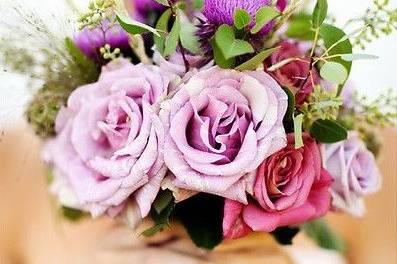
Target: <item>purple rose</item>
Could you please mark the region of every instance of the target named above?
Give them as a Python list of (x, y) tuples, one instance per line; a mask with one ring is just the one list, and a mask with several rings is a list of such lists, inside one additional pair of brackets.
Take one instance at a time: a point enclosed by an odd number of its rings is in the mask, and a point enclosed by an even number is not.
[(61, 110), (56, 121), (57, 137), (47, 143), (45, 154), (47, 162), (53, 167), (57, 177), (61, 177), (75, 195), (80, 203), (79, 207), (90, 211), (94, 217), (122, 205), (130, 196), (136, 201), (140, 208), (142, 218), (147, 215), (160, 187), (161, 182), (166, 172), (163, 156), (165, 130), (156, 112), (157, 105), (168, 92), (170, 81), (169, 76), (161, 72), (158, 67), (140, 64), (134, 66), (126, 60), (118, 60), (104, 67), (100, 76), (98, 82), (77, 88), (70, 96), (66, 107)]
[(322, 146), (323, 158), (324, 165), (334, 179), (332, 187), (333, 207), (349, 213), (355, 216), (362, 216), (365, 212), (365, 207), (363, 197), (376, 192), (379, 190), (381, 181), (379, 171), (374, 156), (366, 147), (364, 143), (360, 138), (358, 132), (349, 132), (348, 139), (342, 142)]
[(254, 171), (263, 160), (286, 145), (286, 135), (282, 123), (287, 107), (287, 97), (278, 84), (267, 74), (263, 72), (240, 72), (233, 70), (225, 70), (218, 67), (213, 67), (207, 70), (202, 71), (190, 78), (186, 83), (181, 85), (180, 89), (170, 101), (163, 104), (162, 118), (167, 126), (169, 132), (166, 137), (165, 150), (165, 163), (175, 176), (174, 184), (178, 187), (190, 190), (215, 194), (245, 203), (247, 203), (246, 191), (252, 193), (255, 175), (249, 172)]
[(82, 30), (74, 35), (74, 42), (84, 54), (88, 57), (93, 59), (97, 61), (101, 61), (101, 55), (99, 51), (105, 44), (109, 44), (112, 49), (119, 48), (123, 52), (128, 52), (130, 49), (128, 35), (125, 31), (122, 30), (120, 26), (116, 24), (111, 27), (108, 26), (108, 22), (104, 20), (103, 25), (103, 29), (99, 28), (89, 29), (87, 27)]

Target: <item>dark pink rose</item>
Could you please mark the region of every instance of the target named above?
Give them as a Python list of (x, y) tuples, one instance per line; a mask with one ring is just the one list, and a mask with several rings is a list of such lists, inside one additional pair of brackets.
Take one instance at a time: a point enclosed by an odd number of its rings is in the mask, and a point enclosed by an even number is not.
[(257, 231), (271, 232), (278, 227), (296, 225), (322, 216), (330, 209), (331, 197), (329, 190), (331, 183), (331, 178), (327, 172), (322, 168), (320, 152), (316, 143), (307, 133), (303, 137), (305, 145), (301, 148), (295, 150), (294, 137), (293, 133), (288, 135), (288, 146), (265, 160), (258, 168), (256, 174), (256, 180), (254, 188), (254, 199), (246, 206), (234, 201), (228, 200), (225, 203), (223, 224), (224, 236), (228, 238), (236, 238), (244, 236), (252, 230)]
[(282, 86), (289, 88), (292, 92), (296, 94), (296, 101), (297, 105), (301, 105), (307, 98), (314, 89), (313, 84), (317, 85), (320, 80), (318, 73), (314, 68), (312, 71), (312, 78), (308, 78), (305, 83), (305, 79), (308, 75), (309, 71), (309, 58), (304, 57), (304, 52), (299, 48), (297, 44), (287, 41), (283, 41), (280, 45), (280, 49), (272, 54), (272, 55), (268, 61), (269, 66), (276, 64), (286, 59), (293, 58), (301, 58), (301, 60), (295, 60), (288, 63), (275, 71), (270, 73), (278, 82)]

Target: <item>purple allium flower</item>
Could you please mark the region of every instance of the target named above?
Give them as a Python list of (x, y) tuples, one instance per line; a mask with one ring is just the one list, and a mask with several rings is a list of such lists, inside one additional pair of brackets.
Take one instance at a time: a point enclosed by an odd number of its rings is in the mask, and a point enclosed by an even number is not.
[(127, 33), (121, 29), (120, 25), (116, 25), (109, 27), (108, 21), (104, 21), (102, 28), (97, 28), (91, 29), (85, 28), (79, 32), (74, 35), (74, 42), (84, 54), (88, 57), (98, 61), (101, 60), (101, 55), (99, 49), (106, 44), (110, 45), (112, 49), (119, 48), (123, 52), (128, 52), (130, 49), (128, 37)]

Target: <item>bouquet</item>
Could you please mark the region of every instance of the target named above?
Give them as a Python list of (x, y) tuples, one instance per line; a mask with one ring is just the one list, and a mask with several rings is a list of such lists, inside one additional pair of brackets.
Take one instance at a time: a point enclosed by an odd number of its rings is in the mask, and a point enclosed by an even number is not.
[(374, 0), (374, 6), (364, 16), (349, 20), (345, 29), (333, 25), (326, 0), (313, 1), (314, 8), (307, 8), (303, 0), (125, 0), (91, 0), (86, 12), (76, 11), (72, 1), (66, 1), (71, 11), (66, 21), (61, 23), (66, 30), (48, 28), (44, 20), (17, 2), (7, 4), (15, 14), (13, 25), (6, 18), (2, 22), (13, 34), (5, 34), (0, 41), (3, 60), (11, 69), (30, 76), (32, 85), (40, 85), (27, 109), (26, 116), (33, 129), (44, 141), (43, 158), (49, 169), (49, 189), (57, 199), (64, 216), (75, 220), (83, 216), (121, 218), (134, 229), (147, 218), (153, 224), (142, 231), (142, 236), (153, 236), (178, 222), (182, 224), (193, 241), (199, 248), (212, 249), (225, 239), (237, 239), (254, 232), (270, 232), (281, 244), (289, 244), (296, 233), (303, 230), (325, 247), (340, 248), (335, 235), (320, 218), (331, 211), (345, 213), (360, 217), (365, 213), (364, 197), (379, 191), (381, 180), (375, 157), (379, 151), (380, 143), (376, 132), (379, 127), (393, 125), (396, 117), (397, 97), (391, 92), (374, 100), (361, 97), (348, 77), (354, 61), (365, 59), (377, 59), (374, 55), (353, 52), (353, 48), (364, 49), (368, 42), (397, 30), (397, 11), (390, 8), (388, 1)]

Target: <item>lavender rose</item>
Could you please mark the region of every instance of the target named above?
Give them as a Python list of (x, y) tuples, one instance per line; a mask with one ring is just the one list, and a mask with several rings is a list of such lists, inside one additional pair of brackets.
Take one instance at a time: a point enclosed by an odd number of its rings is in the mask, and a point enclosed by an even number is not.
[(78, 198), (80, 208), (88, 209), (94, 217), (122, 205), (131, 195), (140, 207), (142, 218), (147, 215), (160, 187), (161, 182), (166, 172), (163, 156), (164, 138), (165, 131), (155, 109), (160, 100), (167, 94), (170, 82), (169, 76), (161, 73), (159, 67), (142, 65), (132, 65), (126, 60), (121, 60), (104, 67), (98, 82), (77, 88), (70, 96), (66, 108), (62, 109), (57, 118), (56, 125), (57, 137), (46, 144), (45, 155), (47, 162), (53, 167), (57, 177), (61, 177)]
[(190, 190), (215, 194), (245, 203), (247, 203), (246, 190), (252, 193), (254, 175), (246, 173), (251, 172), (267, 157), (282, 148), (286, 145), (286, 136), (282, 123), (287, 107), (287, 97), (278, 84), (267, 74), (263, 72), (240, 72), (232, 70), (223, 70), (216, 66), (192, 76), (187, 83), (182, 85), (177, 93), (168, 103), (163, 105), (162, 117), (169, 130), (165, 145), (165, 162), (175, 176), (174, 184), (178, 187)]
[(362, 216), (365, 212), (365, 207), (363, 197), (378, 191), (380, 187), (380, 176), (376, 161), (372, 153), (368, 151), (364, 143), (359, 137), (358, 132), (349, 132), (348, 139), (342, 142), (328, 145), (323, 145), (322, 149), (324, 165), (334, 179), (332, 187), (333, 207), (351, 214), (358, 217)]

